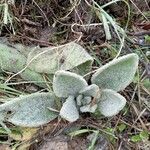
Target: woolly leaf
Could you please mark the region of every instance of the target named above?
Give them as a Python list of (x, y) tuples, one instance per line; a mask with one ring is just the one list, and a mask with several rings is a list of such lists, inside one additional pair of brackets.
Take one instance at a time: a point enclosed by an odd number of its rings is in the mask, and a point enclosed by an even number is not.
[(126, 103), (126, 99), (118, 93), (114, 91), (109, 89), (106, 89), (102, 91), (99, 103), (98, 104), (98, 108), (101, 113), (105, 116), (108, 117), (113, 116), (119, 113), (120, 110), (122, 110)]
[(93, 83), (97, 85), (102, 89), (112, 89), (116, 91), (118, 91), (122, 90), (127, 86), (128, 86), (133, 79), (134, 76), (138, 65), (138, 56), (135, 54), (129, 54), (114, 60), (105, 65), (98, 69), (96, 73), (93, 75), (91, 80), (92, 82)]
[(54, 94), (50, 93), (34, 93), (36, 94), (32, 94), (19, 97), (12, 100), (1, 105), (0, 106), (0, 114), (6, 115), (2, 118), (5, 119), (2, 121), (8, 121), (16, 125), (26, 127), (37, 127), (41, 125), (45, 124), (56, 118), (59, 115), (54, 112), (49, 110), (49, 108), (55, 108), (55, 101), (54, 103), (55, 98)]
[(92, 99), (92, 97), (88, 96), (83, 97), (83, 95), (79, 95), (78, 97), (77, 95), (76, 102), (77, 100), (77, 105), (80, 106), (86, 105), (90, 103)]
[(11, 72), (17, 72), (24, 68), (26, 63), (26, 58), (14, 48), (12, 47), (6, 46), (8, 45), (2, 44), (0, 42), (0, 69), (1, 67), (3, 71), (4, 70)]
[[(12, 47), (8, 46), (5, 44), (0, 43), (0, 71), (5, 71), (17, 73), (23, 69), (26, 65), (26, 58), (23, 54), (23, 49), (21, 52), (16, 49)], [(42, 87), (46, 87), (46, 84), (43, 82), (45, 82), (41, 74), (38, 73), (33, 71), (28, 68), (19, 74), (23, 79), (34, 82), (36, 84)]]
[(92, 99), (93, 98), (89, 96), (85, 96), (82, 100), (81, 103), (82, 101), (82, 105), (85, 105), (90, 103)]
[(55, 74), (53, 81), (53, 86), (54, 94), (55, 92), (56, 96), (61, 97), (68, 97), (70, 95), (74, 95), (74, 96), (78, 94), (80, 90), (81, 90), (87, 86), (87, 82), (83, 79), (83, 77), (74, 73), (73, 73), (66, 71), (57, 71)]
[(97, 98), (101, 97), (100, 96), (100, 90), (98, 86), (94, 84), (93, 84), (89, 86), (80, 91), (80, 94), (82, 94), (86, 96), (91, 96)]
[(96, 104), (92, 106), (90, 105), (92, 104), (87, 104), (89, 105), (85, 105), (81, 107), (80, 106), (80, 111), (84, 113), (85, 112), (89, 112), (94, 113), (95, 112), (97, 108), (97, 104)]
[(72, 122), (76, 121), (79, 117), (79, 113), (75, 103), (74, 96), (69, 96), (66, 100), (66, 101), (63, 105), (60, 111), (60, 116), (66, 120), (70, 122)]
[(46, 82), (41, 74), (36, 72), (32, 70), (27, 68), (28, 69), (24, 69), (26, 70), (24, 71), (19, 75), (24, 79), (30, 81), (35, 84), (41, 87), (47, 88), (46, 87), (48, 86), (44, 83)]
[[(78, 66), (73, 68), (74, 69), (70, 69), (70, 71), (78, 74), (82, 76), (83, 76), (88, 73), (91, 69), (93, 61), (89, 60), (90, 61), (86, 61), (86, 62), (81, 64), (81, 65)], [(89, 76), (84, 77), (87, 79), (89, 79)]]
[(78, 95), (76, 99), (77, 105), (79, 106), (83, 105), (82, 104), (83, 95)]
[(72, 70), (79, 74), (85, 72), (87, 73), (91, 67), (93, 60), (93, 58), (86, 52), (84, 48), (83, 48), (79, 45), (73, 42), (72, 42), (65, 45), (57, 47), (40, 48), (36, 48), (31, 51), (28, 56), (27, 63), (31, 61), (34, 57), (35, 58), (31, 63), (29, 67), (33, 70), (40, 73), (44, 73), (53, 74), (58, 70)]

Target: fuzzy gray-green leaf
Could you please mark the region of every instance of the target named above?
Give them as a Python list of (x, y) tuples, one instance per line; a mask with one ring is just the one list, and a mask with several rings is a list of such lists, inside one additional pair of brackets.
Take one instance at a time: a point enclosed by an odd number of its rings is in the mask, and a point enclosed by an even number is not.
[(66, 100), (66, 101), (63, 105), (60, 111), (60, 116), (66, 120), (70, 122), (72, 122), (76, 121), (79, 117), (79, 113), (77, 108), (76, 105), (74, 98), (74, 96), (69, 96)]
[(47, 123), (54, 119), (59, 115), (54, 112), (49, 110), (49, 108), (51, 108), (55, 109), (55, 98), (54, 94), (50, 93), (34, 93), (36, 94), (32, 94), (23, 96), (16, 98), (13, 99), (15, 100), (12, 100), (1, 105), (0, 106), (0, 114), (6, 115), (2, 118), (6, 119), (2, 121), (8, 121), (14, 124), (19, 126), (30, 127), (37, 127)]
[(136, 70), (138, 66), (138, 56), (135, 54), (128, 54), (112, 61), (98, 69), (94, 75), (93, 75), (91, 80), (92, 82), (93, 83), (97, 85), (102, 89), (112, 89), (116, 91), (118, 91), (122, 90), (131, 83), (133, 79), (136, 72)]
[(17, 72), (24, 68), (26, 63), (26, 59), (25, 56), (24, 56), (18, 52), (15, 48), (7, 46), (7, 45), (0, 43), (0, 69), (1, 67), (3, 71), (4, 70), (11, 72)]
[[(61, 70), (72, 70), (79, 74), (83, 72), (85, 72), (87, 73), (91, 67), (93, 60), (93, 58), (86, 52), (84, 48), (77, 44), (73, 42), (70, 42), (70, 43), (57, 47), (38, 48), (33, 49), (31, 52), (32, 53), (29, 53), (27, 61), (28, 63), (35, 57), (37, 57), (31, 63), (29, 67), (33, 70), (37, 72), (42, 73), (54, 74), (56, 71)], [(83, 67), (84, 64), (84, 69)], [(86, 68), (88, 69), (85, 69)]]
[[(25, 51), (25, 49), (22, 50), (22, 52), (18, 51), (15, 47), (8, 46), (5, 44), (0, 43), (0, 71), (6, 71), (10, 72), (17, 73), (23, 69), (25, 68), (26, 64), (26, 58), (23, 54), (23, 50)], [(29, 69), (30, 68), (26, 68), (24, 71), (19, 74), (23, 79), (34, 82), (36, 84), (42, 87), (46, 87), (45, 81), (42, 76), (42, 75), (34, 71)]]
[(94, 113), (95, 112), (97, 108), (97, 104), (93, 105), (93, 106), (90, 104), (86, 105), (85, 105), (81, 107), (80, 106), (80, 111), (84, 113), (85, 112), (89, 112)]
[(81, 103), (82, 101), (82, 105), (86, 105), (90, 103), (92, 101), (92, 97), (90, 96), (86, 96), (82, 99)]
[(126, 103), (126, 99), (118, 93), (115, 91), (108, 89), (106, 89), (102, 91), (99, 103), (98, 104), (98, 108), (101, 113), (102, 114), (107, 117), (113, 116), (119, 113), (120, 110), (122, 110)]
[(86, 96), (91, 96), (97, 98), (101, 97), (100, 96), (100, 90), (98, 86), (94, 84), (90, 85), (84, 89), (80, 91), (80, 94), (82, 94)]
[(47, 88), (45, 87), (47, 87), (46, 82), (43, 77), (42, 74), (36, 72), (28, 68), (24, 70), (20, 75), (22, 78), (28, 81), (30, 81), (35, 84), (41, 87)]
[(53, 86), (54, 94), (55, 92), (56, 96), (61, 97), (69, 97), (67, 96), (72, 95), (76, 96), (79, 92), (80, 90), (84, 89), (87, 85), (87, 83), (83, 77), (74, 73), (68, 72), (70, 71), (66, 71), (60, 70), (62, 71), (57, 71), (54, 76), (53, 82)]
[(76, 102), (78, 106), (81, 106), (82, 104), (83, 95), (78, 95), (76, 98)]

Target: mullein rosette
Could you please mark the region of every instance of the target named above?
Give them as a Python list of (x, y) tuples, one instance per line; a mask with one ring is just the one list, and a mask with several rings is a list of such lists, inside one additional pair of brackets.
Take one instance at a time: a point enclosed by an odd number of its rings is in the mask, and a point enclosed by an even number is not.
[[(98, 109), (101, 114), (107, 117), (113, 116), (117, 114), (121, 110), (122, 110), (126, 103), (126, 99), (121, 95), (117, 92), (122, 90), (132, 82), (138, 66), (138, 56), (135, 54), (130, 54), (123, 56), (113, 60), (105, 65), (101, 67), (92, 75), (91, 80), (91, 85), (88, 85), (85, 79), (81, 76), (71, 72), (62, 70), (58, 71), (54, 74), (53, 83), (53, 91), (49, 92), (36, 93), (27, 95), (19, 96), (21, 97), (7, 99), (6, 102), (0, 105), (0, 124), (4, 126), (3, 122), (10, 122), (16, 125), (24, 127), (38, 127), (47, 123), (53, 120), (59, 116), (59, 115), (63, 118), (71, 122), (75, 121), (79, 118), (79, 114), (84, 112), (88, 112), (93, 113)], [(65, 100), (59, 112), (56, 103), (58, 97), (63, 100)]]
[(84, 112), (88, 112), (93, 113), (98, 109), (101, 113), (103, 115), (107, 117), (110, 117), (115, 115), (119, 113), (120, 110), (122, 110), (126, 103), (126, 99), (121, 95), (117, 92), (122, 90), (127, 86), (130, 84), (133, 79), (136, 72), (136, 70), (138, 66), (138, 56), (135, 54), (128, 54), (128, 55), (121, 57), (110, 62), (100, 68), (95, 72), (91, 78), (91, 85), (88, 85), (86, 81), (82, 76), (66, 71), (61, 70), (56, 72), (53, 81), (53, 89), (56, 96), (65, 99), (65, 101), (60, 111), (60, 116), (70, 122), (74, 122), (75, 121), (79, 118), (79, 114)]

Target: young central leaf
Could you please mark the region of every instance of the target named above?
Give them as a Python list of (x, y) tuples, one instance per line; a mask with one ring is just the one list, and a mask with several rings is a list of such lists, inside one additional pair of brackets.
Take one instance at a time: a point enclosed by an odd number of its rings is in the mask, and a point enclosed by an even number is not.
[(71, 95), (72, 95), (76, 96), (79, 92), (81, 90), (88, 86), (87, 83), (83, 77), (74, 73), (73, 73), (66, 71), (57, 71), (55, 74), (53, 81), (53, 86), (54, 94), (55, 92), (56, 96), (61, 97), (67, 97)]
[(97, 104), (93, 105), (92, 107), (91, 104), (87, 104), (89, 105), (85, 105), (81, 107), (80, 106), (80, 110), (83, 114), (85, 112), (89, 112), (94, 113), (95, 112), (97, 108)]
[(0, 106), (0, 114), (3, 114), (7, 116), (2, 117), (6, 119), (5, 121), (8, 121), (14, 124), (19, 126), (30, 127), (37, 127), (41, 125), (45, 124), (56, 118), (59, 115), (52, 111), (50, 111), (50, 108), (55, 109), (55, 98), (54, 94), (50, 93), (37, 93), (33, 94), (27, 95), (21, 97), (15, 98), (15, 99), (1, 105)]
[(93, 76), (91, 80), (92, 82), (93, 83), (97, 85), (102, 89), (112, 89), (116, 91), (118, 91), (123, 90), (126, 86), (130, 84), (131, 80), (132, 81), (135, 74), (136, 70), (138, 66), (138, 56), (135, 54), (129, 54), (125, 56), (124, 56), (112, 61), (98, 69), (96, 73)]
[(79, 117), (79, 113), (77, 108), (76, 105), (74, 98), (74, 96), (69, 96), (66, 100), (66, 101), (63, 105), (60, 111), (60, 116), (66, 120), (71, 121), (69, 122), (73, 122), (76, 121)]
[(84, 89), (80, 91), (80, 94), (82, 94), (86, 96), (91, 96), (97, 98), (101, 97), (100, 96), (100, 90), (98, 86), (94, 84), (90, 85)]

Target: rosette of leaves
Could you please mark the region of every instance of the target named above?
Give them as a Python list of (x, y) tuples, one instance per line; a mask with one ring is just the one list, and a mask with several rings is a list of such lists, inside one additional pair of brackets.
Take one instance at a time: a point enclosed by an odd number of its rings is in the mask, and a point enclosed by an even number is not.
[(117, 92), (122, 90), (127, 86), (130, 84), (133, 79), (136, 72), (136, 70), (138, 66), (138, 56), (135, 54), (128, 54), (128, 55), (121, 57), (110, 62), (100, 68), (92, 75), (91, 80), (91, 85), (88, 85), (86, 81), (82, 76), (66, 71), (57, 71), (55, 74), (53, 82), (53, 88), (55, 95), (66, 100), (64, 102), (60, 111), (60, 116), (65, 119), (71, 122), (75, 121), (79, 118), (79, 114), (83, 112), (89, 112), (94, 113), (97, 108), (99, 112), (103, 115), (107, 117), (113, 116), (117, 114), (121, 110), (122, 110), (126, 103), (126, 99), (121, 95)]
[[(133, 79), (134, 75), (135, 75), (138, 64), (138, 56), (135, 54), (128, 54), (128, 55), (121, 57), (110, 62), (98, 69), (92, 76), (91, 81), (91, 85), (88, 85), (86, 80), (80, 75), (67, 71), (61, 70), (56, 72), (54, 76), (53, 83), (53, 88), (54, 92), (48, 93), (38, 93), (27, 95), (21, 96), (17, 98), (13, 98), (9, 99), (4, 103), (0, 105), (0, 123), (2, 124), (7, 121), (19, 126), (28, 127), (37, 127), (45, 124), (53, 120), (59, 115), (63, 118), (71, 122), (75, 121), (79, 118), (79, 114), (83, 112), (89, 112), (94, 113), (98, 109), (103, 116), (109, 117), (117, 114), (124, 107), (126, 103), (126, 99), (121, 95), (116, 92), (123, 90), (126, 86), (130, 84)], [(56, 100), (59, 99), (65, 100), (59, 112), (56, 104)]]

